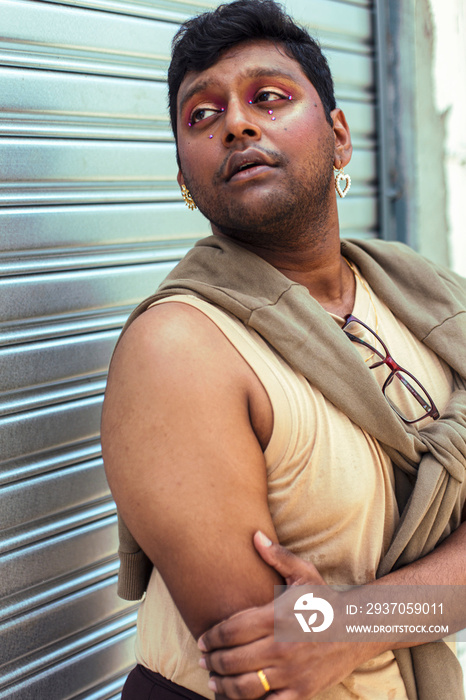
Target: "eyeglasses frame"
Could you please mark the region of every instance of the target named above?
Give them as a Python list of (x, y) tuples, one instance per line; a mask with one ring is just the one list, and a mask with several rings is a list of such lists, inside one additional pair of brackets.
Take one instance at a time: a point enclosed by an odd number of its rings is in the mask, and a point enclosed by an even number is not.
[[(388, 366), (390, 372), (382, 387), (382, 392), (388, 403), (398, 416), (407, 424), (414, 424), (430, 416), (434, 420), (438, 419), (440, 414), (435, 404), (430, 395), (420, 381), (411, 373), (397, 363), (391, 355), (387, 346), (377, 333), (367, 325), (359, 319), (351, 314), (347, 314), (344, 318), (345, 322), (342, 328), (348, 338), (357, 342), (367, 347), (382, 360), (371, 365), (368, 369), (374, 369), (384, 364)], [(386, 394), (386, 389), (397, 372), (402, 372), (410, 377), (422, 389), (430, 404), (431, 408), (422, 416), (413, 420), (406, 419), (389, 399)], [(360, 338), (344, 330), (351, 322), (355, 322), (361, 325), (373, 335), (378, 341), (385, 352), (385, 357), (374, 347)], [(418, 398), (416, 398), (413, 387), (402, 382), (415, 399), (422, 405)]]

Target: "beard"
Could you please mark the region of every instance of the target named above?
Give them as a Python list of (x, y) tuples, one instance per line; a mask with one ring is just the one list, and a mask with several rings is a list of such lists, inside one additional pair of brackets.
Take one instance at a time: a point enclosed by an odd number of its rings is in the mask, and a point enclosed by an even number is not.
[(194, 177), (184, 178), (200, 211), (220, 233), (239, 242), (263, 248), (289, 251), (310, 243), (322, 243), (324, 239), (333, 189), (333, 173), (334, 139), (328, 139), (322, 146), (318, 163), (308, 163), (300, 171), (289, 174), (285, 173), (290, 161), (282, 154), (262, 149), (278, 167), (285, 170), (284, 176), (276, 186), (255, 196), (254, 188), (260, 189), (263, 185), (260, 180), (256, 183), (253, 179), (247, 186), (252, 189), (249, 200), (218, 195), (224, 181), (225, 162), (214, 177), (212, 188), (199, 187)]

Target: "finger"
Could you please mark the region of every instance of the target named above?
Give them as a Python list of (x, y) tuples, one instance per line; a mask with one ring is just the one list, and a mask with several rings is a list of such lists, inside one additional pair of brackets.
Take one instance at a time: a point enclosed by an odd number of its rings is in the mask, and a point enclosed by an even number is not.
[(262, 698), (272, 690), (272, 683), (273, 669), (265, 669), (262, 676), (264, 680), (262, 681), (257, 671), (236, 676), (223, 677), (219, 676), (212, 676), (209, 680), (208, 687), (217, 694), (224, 696), (232, 700), (254, 700), (258, 698)]
[(203, 634), (198, 641), (198, 646), (201, 651), (205, 652), (209, 652), (214, 650), (244, 645), (269, 635), (273, 635), (274, 617), (274, 612), (273, 601), (267, 605), (242, 611), (219, 623)]
[(315, 566), (311, 563), (305, 561), (277, 543), (273, 543), (265, 534), (258, 530), (254, 536), (254, 544), (258, 552), (267, 564), (274, 568), (286, 581), (287, 585), (301, 585), (313, 583), (314, 584), (324, 585), (325, 583)]
[(271, 643), (270, 637), (266, 637), (250, 644), (229, 649), (223, 649), (204, 654), (199, 663), (201, 667), (222, 676), (234, 676), (250, 672), (255, 672), (259, 668), (275, 665), (277, 660), (281, 655), (280, 645), (273, 642)]

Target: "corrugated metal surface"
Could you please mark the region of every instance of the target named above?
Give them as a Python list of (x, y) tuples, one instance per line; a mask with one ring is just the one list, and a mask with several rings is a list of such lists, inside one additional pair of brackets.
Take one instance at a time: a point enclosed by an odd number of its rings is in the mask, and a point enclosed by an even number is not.
[[(157, 284), (195, 239), (209, 232), (201, 214), (189, 212), (179, 198), (173, 144), (166, 112), (165, 76), (171, 39), (181, 20), (219, 3), (164, 0), (2, 0), (0, 11), (0, 141), (2, 149), (2, 177), (0, 185), (0, 644), (0, 699), (116, 700), (127, 669), (132, 665), (135, 609), (116, 598), (116, 542), (115, 513), (102, 470), (98, 430), (106, 370), (118, 332), (130, 309)], [(339, 102), (346, 112), (353, 130), (355, 154), (349, 171), (353, 179), (352, 193), (341, 205), (344, 234), (374, 236), (377, 228), (375, 172), (376, 141), (373, 75), (372, 10), (369, 1), (289, 0), (287, 8), (318, 35), (334, 70)]]

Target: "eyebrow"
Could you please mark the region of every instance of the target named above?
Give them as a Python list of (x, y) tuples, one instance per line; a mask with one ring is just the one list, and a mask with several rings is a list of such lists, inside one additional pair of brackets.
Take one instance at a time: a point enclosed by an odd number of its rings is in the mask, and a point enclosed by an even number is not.
[[(254, 79), (261, 78), (265, 78), (284, 77), (290, 80), (296, 81), (296, 76), (293, 75), (282, 69), (260, 68), (254, 68), (242, 74), (238, 75), (242, 75), (246, 78)], [(179, 111), (179, 115), (181, 115), (185, 105), (191, 98), (209, 88), (216, 86), (220, 86), (220, 84), (217, 80), (209, 79), (204, 79), (192, 86), (180, 101)]]

